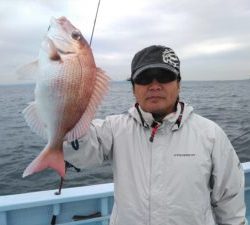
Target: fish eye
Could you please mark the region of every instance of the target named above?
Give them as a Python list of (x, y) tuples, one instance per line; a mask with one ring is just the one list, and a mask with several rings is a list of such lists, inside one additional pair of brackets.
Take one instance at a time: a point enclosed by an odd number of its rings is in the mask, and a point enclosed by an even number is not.
[(71, 35), (71, 37), (75, 40), (80, 40), (82, 37), (82, 35), (80, 31), (78, 30), (74, 30)]

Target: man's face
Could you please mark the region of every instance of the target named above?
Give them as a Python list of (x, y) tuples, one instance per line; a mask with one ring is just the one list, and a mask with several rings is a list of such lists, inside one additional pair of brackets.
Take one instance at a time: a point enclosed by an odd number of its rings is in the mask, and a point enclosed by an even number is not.
[(168, 114), (174, 111), (177, 98), (179, 94), (180, 90), (180, 82), (176, 80), (166, 83), (161, 83), (154, 79), (150, 84), (142, 85), (134, 83), (134, 89), (133, 89), (136, 100), (144, 111), (149, 112), (153, 114), (166, 116)]

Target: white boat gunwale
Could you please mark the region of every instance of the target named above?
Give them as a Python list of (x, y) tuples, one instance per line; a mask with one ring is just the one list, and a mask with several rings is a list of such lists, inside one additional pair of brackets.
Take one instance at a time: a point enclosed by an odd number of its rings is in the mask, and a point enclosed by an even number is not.
[(94, 185), (79, 187), (67, 188), (63, 189), (61, 195), (57, 195), (54, 193), (58, 190), (53, 190), (33, 192), (12, 195), (0, 196), (0, 211), (6, 211), (33, 207), (51, 205), (64, 203), (92, 199), (111, 197), (113, 196), (113, 183), (108, 183), (106, 184), (102, 184)]

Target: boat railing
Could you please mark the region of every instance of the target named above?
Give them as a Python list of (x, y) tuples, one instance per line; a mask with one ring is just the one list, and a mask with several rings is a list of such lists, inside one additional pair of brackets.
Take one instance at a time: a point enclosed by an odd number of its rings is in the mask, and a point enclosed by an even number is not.
[[(108, 184), (103, 184), (80, 187), (68, 188), (63, 189), (61, 195), (55, 195), (56, 190), (34, 192), (12, 195), (0, 196), (0, 225), (56, 225), (81, 225), (83, 224), (88, 225), (108, 225), (109, 220), (113, 205), (114, 200), (113, 193), (114, 190), (113, 183), (106, 183)], [(247, 218), (250, 219), (250, 162), (242, 163), (245, 174), (245, 197), (247, 208)]]
[(0, 196), (0, 225), (39, 225), (46, 224), (69, 225), (92, 224), (97, 224), (108, 225), (109, 220), (113, 204), (113, 186), (112, 182), (107, 184), (104, 184), (70, 188), (63, 189), (61, 195), (56, 195), (55, 190), (35, 192), (12, 195)]

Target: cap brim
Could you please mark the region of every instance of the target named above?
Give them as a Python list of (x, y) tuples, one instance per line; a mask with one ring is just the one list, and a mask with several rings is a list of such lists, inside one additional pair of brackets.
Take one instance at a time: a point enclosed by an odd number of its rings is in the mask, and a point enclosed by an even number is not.
[(179, 74), (177, 70), (176, 70), (172, 67), (166, 64), (162, 64), (160, 63), (158, 64), (150, 64), (142, 67), (136, 70), (135, 73), (131, 75), (131, 79), (129, 80), (133, 80), (140, 74), (144, 71), (148, 69), (158, 68), (165, 69), (165, 70), (173, 73), (178, 77)]

